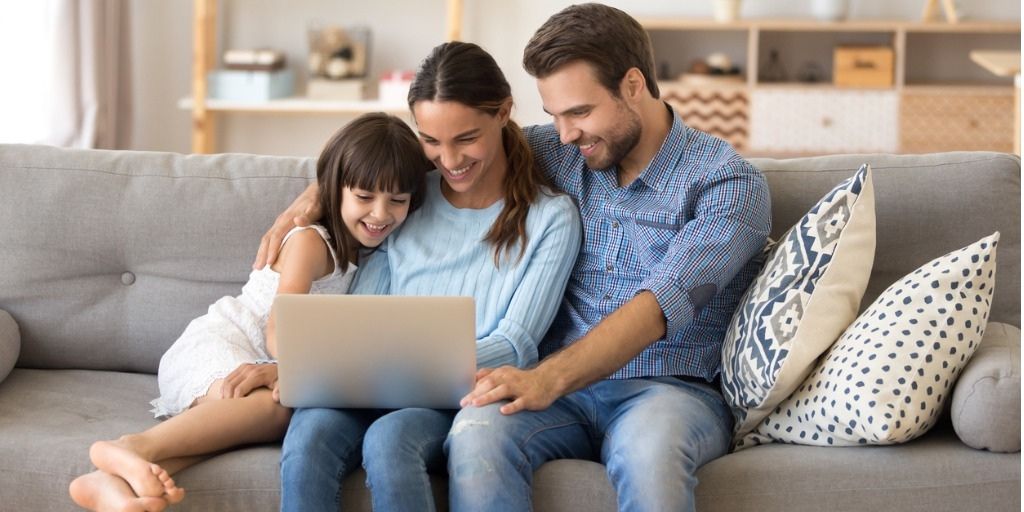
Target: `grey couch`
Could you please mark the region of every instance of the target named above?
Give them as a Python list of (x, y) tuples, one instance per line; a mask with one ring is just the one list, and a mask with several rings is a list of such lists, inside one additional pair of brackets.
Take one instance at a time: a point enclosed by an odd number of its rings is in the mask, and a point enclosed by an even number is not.
[[(66, 488), (74, 476), (92, 470), (86, 453), (90, 442), (153, 426), (148, 403), (157, 393), (155, 374), (160, 356), (190, 321), (221, 295), (236, 294), (246, 279), (259, 237), (277, 214), (306, 186), (314, 172), (313, 160), (245, 155), (188, 156), (162, 153), (92, 151), (0, 145), (0, 311), (0, 348), (0, 510), (71, 510)], [(1014, 156), (990, 153), (949, 153), (917, 156), (855, 155), (785, 160), (753, 160), (768, 176), (773, 200), (773, 235), (777, 237), (823, 194), (865, 162), (873, 164), (877, 199), (877, 256), (865, 306), (889, 284), (926, 261), (1000, 230), (998, 281), (991, 321), (1020, 326), (1020, 161)], [(909, 444), (887, 447), (825, 448), (785, 445), (756, 447), (717, 459), (700, 470), (697, 496), (700, 510), (744, 511), (893, 510), (1020, 510), (1020, 453), (994, 453), (965, 446), (946, 419), (935, 430)], [(176, 476), (189, 495), (179, 510), (277, 510), (279, 446), (264, 445), (224, 453)], [(536, 472), (534, 502), (536, 510), (615, 510), (614, 493), (600, 463), (569, 460), (548, 463)], [(360, 473), (345, 480), (344, 492), (347, 510), (369, 510), (369, 498)], [(434, 479), (439, 503), (447, 500), (444, 479)]]

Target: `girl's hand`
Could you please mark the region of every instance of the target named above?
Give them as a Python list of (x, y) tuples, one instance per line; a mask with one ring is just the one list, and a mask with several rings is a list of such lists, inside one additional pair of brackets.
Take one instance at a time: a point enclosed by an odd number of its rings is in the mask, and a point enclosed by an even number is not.
[(266, 387), (276, 391), (278, 379), (278, 371), (277, 364), (243, 364), (225, 378), (221, 388), (221, 398), (238, 398), (247, 396), (254, 390), (262, 387)]

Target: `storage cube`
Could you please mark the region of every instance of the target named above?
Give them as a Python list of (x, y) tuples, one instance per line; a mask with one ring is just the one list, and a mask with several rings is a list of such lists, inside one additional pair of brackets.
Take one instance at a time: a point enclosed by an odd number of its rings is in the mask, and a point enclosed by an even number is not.
[(751, 115), (750, 149), (758, 151), (802, 154), (813, 153), (895, 152), (897, 148), (899, 100), (897, 91), (843, 90), (818, 89), (811, 87), (760, 87), (752, 92), (750, 109)]
[(264, 102), (272, 99), (292, 96), (294, 83), (293, 75), (290, 70), (283, 69), (275, 71), (256, 71), (222, 70), (213, 71), (209, 75), (209, 98), (214, 99), (243, 102)]
[(1008, 89), (986, 90), (980, 87), (974, 91), (959, 92), (945, 88), (907, 90), (903, 95), (900, 111), (900, 152), (919, 153), (958, 150), (1012, 152), (1014, 148), (1014, 102), (1013, 91)]

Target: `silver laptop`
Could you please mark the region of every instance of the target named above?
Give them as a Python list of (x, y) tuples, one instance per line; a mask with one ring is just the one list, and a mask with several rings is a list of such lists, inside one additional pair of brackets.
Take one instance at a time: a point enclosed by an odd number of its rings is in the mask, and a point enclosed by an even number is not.
[(401, 408), (405, 407), (458, 408), (460, 399), (471, 390), (476, 369), (475, 346), (475, 309), (472, 297), (337, 295), (282, 295), (275, 297), (274, 306), (278, 353), (280, 398), (283, 405), (292, 407), (369, 408)]

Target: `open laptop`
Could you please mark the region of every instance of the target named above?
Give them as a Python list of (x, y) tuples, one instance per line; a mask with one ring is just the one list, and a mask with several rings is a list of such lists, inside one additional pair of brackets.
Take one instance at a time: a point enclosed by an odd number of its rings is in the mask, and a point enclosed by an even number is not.
[(283, 405), (291, 407), (370, 408), (401, 408), (405, 407), (458, 408), (460, 400), (472, 387), (476, 370), (475, 343), (475, 305), (472, 297), (345, 295), (300, 295), (282, 294), (275, 297), (274, 306), (278, 353), (280, 398)]

